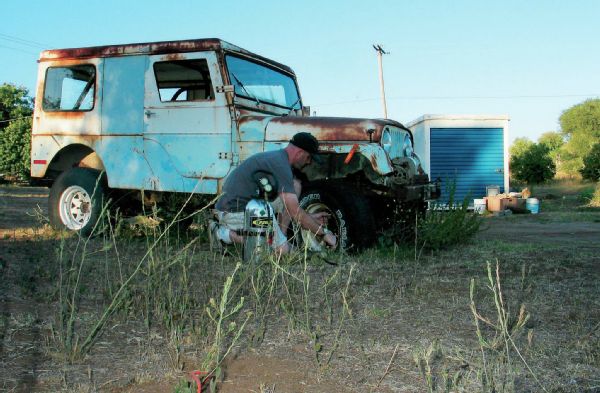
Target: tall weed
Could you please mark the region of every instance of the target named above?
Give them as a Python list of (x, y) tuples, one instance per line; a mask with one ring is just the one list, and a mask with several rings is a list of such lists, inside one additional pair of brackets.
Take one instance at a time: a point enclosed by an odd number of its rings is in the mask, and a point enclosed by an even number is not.
[(418, 227), (417, 244), (421, 244), (422, 247), (430, 249), (437, 250), (450, 246), (466, 242), (478, 231), (480, 224), (479, 216), (468, 210), (469, 200), (468, 196), (459, 204), (454, 203), (453, 192), (451, 196), (447, 206), (435, 205), (428, 211), (424, 219), (420, 221)]
[[(517, 392), (524, 388), (528, 391), (546, 391), (531, 368), (522, 351), (527, 322), (530, 316), (523, 303), (509, 301), (501, 282), (499, 263), (497, 261), (495, 269), (487, 262), (487, 283), (483, 292), (478, 292), (475, 279), (471, 280), (469, 290), (470, 308), (473, 319), (477, 344), (477, 348), (446, 347), (439, 340), (434, 340), (426, 346), (418, 347), (413, 353), (413, 359), (430, 393), (439, 392), (447, 393), (461, 391), (488, 393)], [(537, 386), (519, 386), (517, 382), (524, 372), (530, 373)], [(527, 290), (525, 285), (527, 270), (523, 268), (520, 287), (516, 292)], [(527, 334), (526, 345), (530, 345), (533, 334), (531, 330)], [(518, 293), (515, 299), (519, 300), (523, 297)], [(512, 309), (516, 303), (516, 310)]]

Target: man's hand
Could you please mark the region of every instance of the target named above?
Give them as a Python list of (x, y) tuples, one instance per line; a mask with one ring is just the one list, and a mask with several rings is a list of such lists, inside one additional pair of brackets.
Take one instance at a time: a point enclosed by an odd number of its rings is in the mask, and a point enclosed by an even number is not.
[(323, 240), (326, 244), (328, 248), (335, 249), (337, 245), (337, 237), (331, 232), (329, 231), (323, 236)]
[(325, 212), (319, 212), (317, 213), (311, 213), (310, 216), (316, 221), (322, 225), (327, 225), (329, 217), (331, 217), (331, 215), (329, 213)]
[[(292, 219), (300, 223), (301, 227), (308, 230), (316, 235), (324, 229), (328, 218), (330, 217), (330, 213), (322, 212), (309, 214), (300, 208), (296, 194), (292, 193), (280, 193), (280, 197), (282, 198), (286, 210)], [(337, 245), (337, 238), (334, 234), (327, 230), (326, 229), (322, 239), (329, 248), (335, 248)]]

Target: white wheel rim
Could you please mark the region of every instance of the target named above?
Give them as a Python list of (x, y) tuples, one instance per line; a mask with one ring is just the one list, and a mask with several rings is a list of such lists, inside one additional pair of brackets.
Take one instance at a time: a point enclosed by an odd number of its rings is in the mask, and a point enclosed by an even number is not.
[(85, 226), (89, 221), (91, 217), (92, 207), (91, 197), (86, 190), (79, 186), (74, 185), (67, 188), (62, 194), (59, 203), (59, 212), (61, 220), (66, 227), (71, 230), (79, 230)]
[[(308, 230), (302, 229), (301, 232), (301, 236), (304, 244), (308, 246), (308, 249), (314, 251), (318, 252), (322, 251), (324, 246), (313, 233)], [(313, 203), (304, 210), (309, 214), (321, 212), (326, 212), (330, 214), (332, 219), (336, 219), (335, 215), (328, 206), (322, 203)]]

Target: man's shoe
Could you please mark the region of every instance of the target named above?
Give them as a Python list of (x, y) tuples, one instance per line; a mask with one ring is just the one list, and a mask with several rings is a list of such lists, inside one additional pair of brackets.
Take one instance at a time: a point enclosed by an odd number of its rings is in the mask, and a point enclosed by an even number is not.
[(222, 253), (224, 248), (222, 241), (218, 237), (217, 232), (219, 228), (219, 224), (213, 220), (209, 220), (208, 227), (209, 246), (211, 252)]

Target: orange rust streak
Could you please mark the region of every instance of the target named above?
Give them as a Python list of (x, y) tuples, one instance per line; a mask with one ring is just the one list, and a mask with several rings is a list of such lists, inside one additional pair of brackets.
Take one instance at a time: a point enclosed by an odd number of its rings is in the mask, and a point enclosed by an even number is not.
[(92, 112), (90, 111), (45, 111), (44, 116), (48, 118), (73, 119), (83, 118), (87, 113)]

